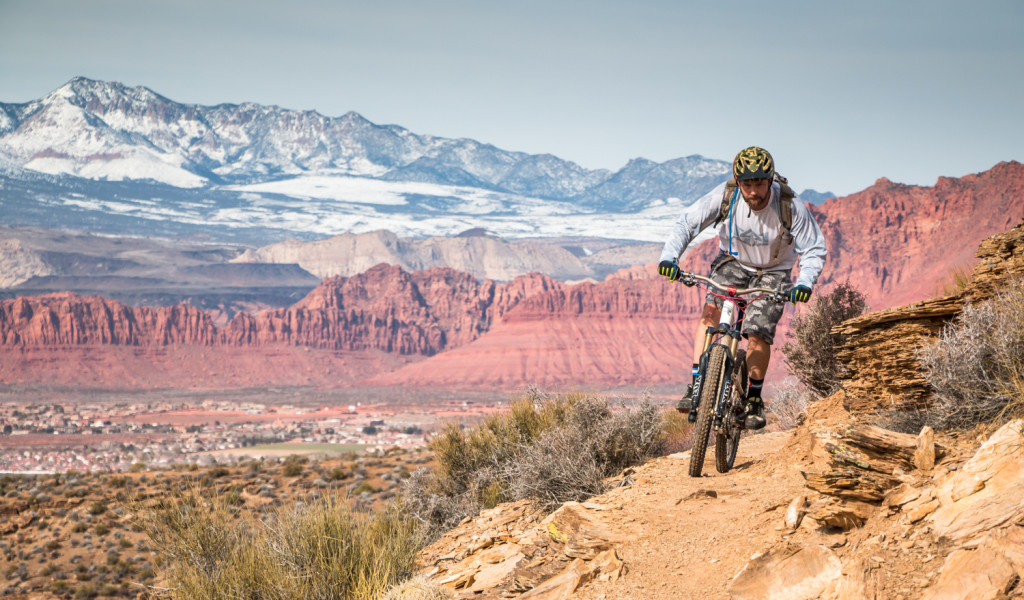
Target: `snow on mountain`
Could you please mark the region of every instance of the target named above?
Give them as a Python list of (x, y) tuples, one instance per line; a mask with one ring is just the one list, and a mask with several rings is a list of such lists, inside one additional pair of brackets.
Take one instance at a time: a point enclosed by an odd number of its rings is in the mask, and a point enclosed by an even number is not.
[[(508, 151), (470, 139), (450, 139), (416, 134), (395, 125), (376, 125), (353, 111), (338, 117), (251, 103), (204, 106), (177, 103), (149, 89), (77, 77), (41, 99), (22, 104), (0, 104), (0, 162), (57, 177), (49, 193), (34, 193), (40, 182), (12, 184), (24, 204), (45, 202), (50, 209), (67, 209), (71, 221), (91, 220), (98, 226), (116, 216), (122, 229), (129, 218), (138, 227), (170, 220), (184, 227), (251, 229), (305, 235), (331, 235), (385, 228), (404, 235), (452, 235), (467, 228), (484, 227), (504, 236), (623, 234), (625, 221), (636, 222), (630, 236), (654, 236), (641, 221), (671, 209), (673, 221), (682, 208), (728, 176), (729, 163), (692, 156), (660, 163), (636, 158), (619, 171), (591, 170), (548, 154), (535, 155)], [(81, 178), (95, 183), (78, 183), (61, 177)], [(21, 178), (7, 168), (3, 177)]]

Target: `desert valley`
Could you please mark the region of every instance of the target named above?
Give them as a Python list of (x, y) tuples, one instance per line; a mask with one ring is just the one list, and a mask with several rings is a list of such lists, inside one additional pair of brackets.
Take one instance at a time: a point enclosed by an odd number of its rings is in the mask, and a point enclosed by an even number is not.
[[(769, 434), (746, 437), (735, 471), (687, 479), (689, 428), (671, 408), (689, 381), (693, 330), (704, 300), (701, 293), (656, 275), (662, 241), (681, 210), (728, 177), (729, 164), (694, 156), (658, 163), (637, 158), (619, 171), (587, 170), (552, 156), (507, 152), (479, 142), (419, 136), (396, 126), (377, 126), (353, 112), (339, 118), (253, 105), (185, 106), (144, 89), (76, 78), (42, 100), (0, 106), (0, 550), (0, 596), (15, 598), (165, 597), (169, 563), (137, 516), (201, 488), (228, 502), (231, 518), (253, 522), (317, 499), (343, 497), (360, 514), (385, 514), (405, 483), (439, 462), (431, 442), (505, 417), (517, 402), (600, 395), (625, 413), (653, 402), (670, 425), (661, 454), (605, 477), (602, 495), (547, 511), (530, 501), (503, 502), (458, 520), (417, 555), (415, 572), (463, 598), (761, 598), (854, 600), (1024, 597), (1024, 515), (1017, 504), (1024, 468), (981, 427), (955, 433), (879, 432), (875, 422), (885, 411), (923, 411), (934, 402), (914, 363), (895, 346), (934, 337), (967, 306), (990, 299), (1024, 273), (1024, 164), (1007, 160), (978, 173), (917, 187), (882, 179), (847, 196), (801, 192), (825, 235), (829, 256), (814, 292), (819, 297), (847, 283), (864, 294), (869, 314), (844, 322), (843, 390), (790, 415), (772, 401), (794, 382), (781, 356), (768, 374)], [(701, 273), (718, 248), (709, 238), (685, 254), (680, 267)], [(693, 560), (710, 574), (694, 578), (686, 597), (677, 591)], [(791, 320), (805, 308), (787, 307), (778, 346), (792, 339)], [(991, 584), (954, 585), (974, 572)]]

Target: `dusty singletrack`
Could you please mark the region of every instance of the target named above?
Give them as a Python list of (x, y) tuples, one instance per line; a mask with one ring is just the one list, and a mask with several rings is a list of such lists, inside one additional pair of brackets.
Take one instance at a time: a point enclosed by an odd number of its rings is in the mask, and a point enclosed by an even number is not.
[(797, 496), (806, 493), (796, 456), (789, 458), (780, 454), (794, 437), (793, 431), (742, 437), (734, 468), (727, 475), (715, 471), (713, 445), (705, 458), (704, 477), (694, 478), (688, 476), (689, 452), (674, 454), (651, 461), (637, 469), (633, 476), (634, 484), (617, 488), (593, 499), (595, 503), (610, 506), (610, 513), (602, 522), (622, 540), (615, 548), (629, 571), (615, 582), (594, 582), (579, 589), (573, 597), (585, 600), (728, 599), (727, 585), (754, 555), (776, 545), (790, 535), (784, 531), (784, 514), (789, 503)]

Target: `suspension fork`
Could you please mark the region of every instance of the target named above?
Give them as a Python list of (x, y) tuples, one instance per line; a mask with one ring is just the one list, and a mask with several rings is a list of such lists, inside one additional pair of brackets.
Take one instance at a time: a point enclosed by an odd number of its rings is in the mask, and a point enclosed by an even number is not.
[[(720, 324), (716, 326), (709, 326), (706, 331), (703, 351), (700, 358), (698, 374), (694, 382), (691, 398), (691, 411), (698, 409), (703, 387), (707, 373), (707, 369), (711, 346), (715, 344), (714, 340), (716, 335), (722, 338), (717, 344), (725, 346), (728, 351), (726, 357), (724, 372), (719, 384), (723, 389), (727, 387), (731, 390), (732, 371), (737, 350), (739, 337), (739, 331), (731, 330), (727, 324)], [(723, 403), (720, 397), (713, 408), (716, 418), (716, 427), (719, 422), (723, 411)], [(723, 395), (728, 399), (728, 393)]]
[(722, 343), (728, 350), (723, 368), (722, 381), (714, 412), (714, 427), (718, 430), (721, 426), (723, 418), (729, 405), (729, 400), (732, 394), (732, 390), (734, 383), (732, 378), (740, 337), (740, 333), (738, 329), (732, 329), (728, 333)]

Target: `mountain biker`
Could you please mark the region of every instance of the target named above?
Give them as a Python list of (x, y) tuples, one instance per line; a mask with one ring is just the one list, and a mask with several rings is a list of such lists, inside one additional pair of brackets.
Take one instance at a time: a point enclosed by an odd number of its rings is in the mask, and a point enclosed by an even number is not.
[[(681, 276), (677, 260), (700, 232), (717, 223), (720, 252), (711, 264), (709, 277), (721, 285), (740, 287), (763, 287), (779, 289), (782, 284), (789, 285), (791, 268), (798, 263), (799, 275), (789, 294), (791, 302), (807, 302), (823, 266), (827, 252), (822, 232), (804, 203), (795, 196), (782, 177), (775, 173), (774, 160), (764, 148), (753, 146), (740, 151), (733, 161), (733, 179), (714, 188), (686, 209), (676, 223), (660, 257), (659, 274), (675, 281)], [(742, 336), (748, 340), (747, 363), (750, 376), (744, 425), (745, 429), (760, 429), (765, 426), (764, 405), (761, 395), (777, 324), (783, 314), (783, 305), (762, 297), (746, 307)], [(708, 293), (694, 340), (693, 377), (696, 381), (706, 328), (718, 323), (723, 302)], [(691, 411), (693, 386), (692, 382), (676, 408), (682, 412), (689, 412), (689, 421), (696, 421), (696, 415)], [(790, 232), (784, 226), (782, 203), (791, 201)]]

